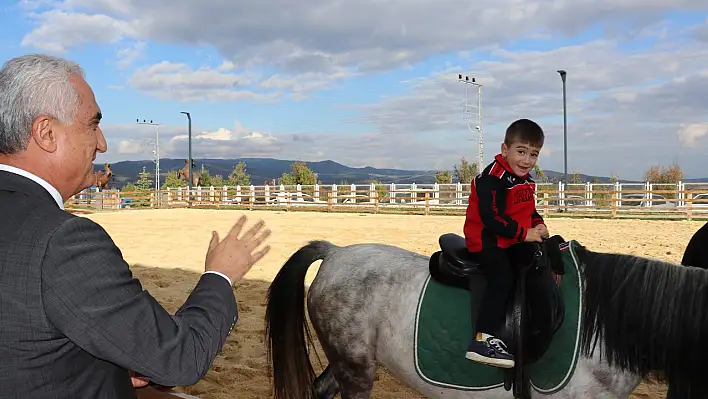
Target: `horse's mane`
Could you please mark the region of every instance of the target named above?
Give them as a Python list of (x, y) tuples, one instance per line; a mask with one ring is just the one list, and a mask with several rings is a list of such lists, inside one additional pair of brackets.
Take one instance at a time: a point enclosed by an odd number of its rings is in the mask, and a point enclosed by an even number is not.
[(699, 384), (705, 381), (705, 364), (708, 353), (708, 271), (647, 258), (623, 254), (598, 253), (580, 247), (578, 252), (582, 266), (584, 281), (584, 329), (581, 343), (583, 352), (588, 355), (595, 351), (598, 340), (603, 341), (601, 356), (612, 365), (643, 376), (653, 373), (679, 383)]

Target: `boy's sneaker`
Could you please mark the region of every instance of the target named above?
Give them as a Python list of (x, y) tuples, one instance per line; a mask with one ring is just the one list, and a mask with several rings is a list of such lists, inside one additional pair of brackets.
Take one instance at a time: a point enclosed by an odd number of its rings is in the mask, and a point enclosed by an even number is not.
[(485, 334), (484, 340), (480, 341), (473, 339), (468, 348), (466, 354), (466, 358), (479, 363), (502, 368), (513, 368), (515, 363), (513, 355), (508, 353), (506, 345), (500, 339)]

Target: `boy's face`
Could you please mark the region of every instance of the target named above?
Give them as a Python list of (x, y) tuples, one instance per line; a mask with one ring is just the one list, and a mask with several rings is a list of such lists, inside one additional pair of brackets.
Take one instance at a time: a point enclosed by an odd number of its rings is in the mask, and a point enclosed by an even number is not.
[(531, 172), (536, 164), (541, 148), (532, 145), (528, 143), (514, 142), (509, 146), (502, 142), (501, 151), (502, 155), (507, 161), (515, 174), (519, 176), (524, 176), (528, 173)]

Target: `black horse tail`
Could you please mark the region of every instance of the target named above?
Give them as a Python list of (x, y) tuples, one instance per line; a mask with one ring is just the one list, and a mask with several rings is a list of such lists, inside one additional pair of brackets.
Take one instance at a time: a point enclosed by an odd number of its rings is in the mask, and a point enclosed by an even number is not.
[(288, 259), (275, 278), (268, 291), (265, 320), (266, 324), (265, 329), (268, 360), (273, 376), (274, 399), (310, 399), (315, 397), (314, 383), (315, 374), (308, 355), (307, 345), (314, 343), (306, 321), (305, 308), (305, 278), (310, 265), (317, 260), (323, 260), (336, 245), (326, 241), (312, 241), (297, 251)]

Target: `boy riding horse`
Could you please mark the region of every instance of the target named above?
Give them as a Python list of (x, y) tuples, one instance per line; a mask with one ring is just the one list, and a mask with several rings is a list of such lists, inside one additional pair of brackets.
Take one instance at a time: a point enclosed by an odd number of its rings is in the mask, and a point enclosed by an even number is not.
[(507, 128), (504, 141), (501, 146), (501, 153), (472, 181), (464, 228), (465, 240), (471, 258), (478, 262), (486, 277), (487, 284), (482, 301), (481, 309), (476, 321), (476, 332), (466, 352), (466, 358), (484, 364), (505, 368), (514, 368), (514, 356), (508, 353), (506, 344), (492, 334), (505, 321), (505, 306), (512, 292), (514, 277), (511, 259), (529, 248), (524, 243), (542, 242), (542, 238), (548, 238), (549, 234), (543, 219), (535, 209), (535, 183), (530, 176), (544, 142), (544, 133), (539, 125), (529, 119), (521, 119), (514, 122)]

